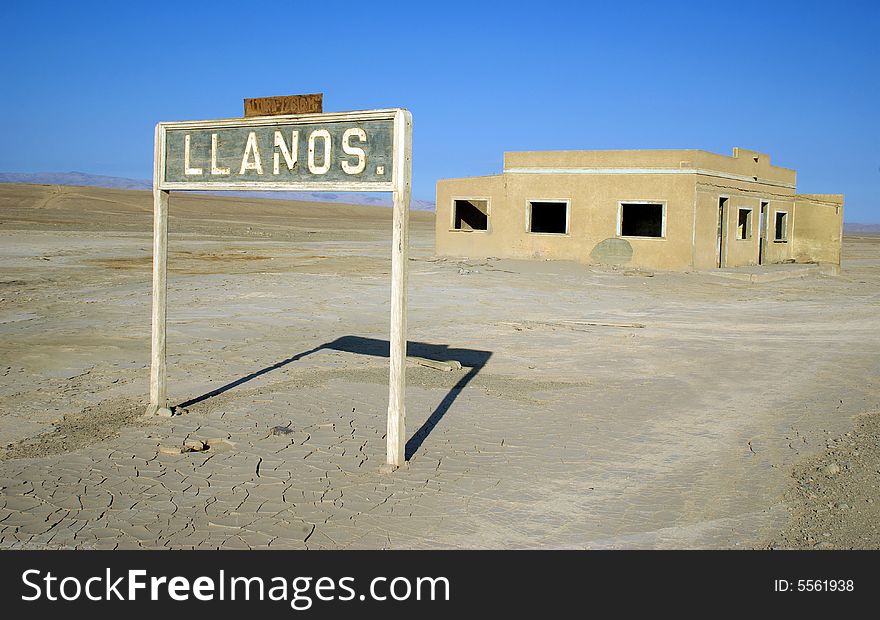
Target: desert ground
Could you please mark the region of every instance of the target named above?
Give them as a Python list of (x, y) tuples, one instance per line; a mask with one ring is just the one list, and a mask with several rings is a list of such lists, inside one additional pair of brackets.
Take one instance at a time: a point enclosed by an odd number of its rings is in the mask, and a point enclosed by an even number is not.
[(169, 392), (178, 416), (144, 418), (149, 382), (151, 194), (143, 191), (0, 184), (0, 548), (879, 548), (880, 392), (880, 237), (847, 237), (840, 276), (794, 266), (783, 280), (751, 282), (712, 273), (648, 273), (557, 262), (445, 259), (433, 256), (433, 214), (413, 212), (411, 226), (409, 338), (411, 355), (460, 362), (464, 368), (447, 372), (411, 363), (407, 370), (407, 465), (392, 474), (379, 473), (385, 454), (391, 210), (382, 208), (175, 194), (171, 198), (169, 297)]

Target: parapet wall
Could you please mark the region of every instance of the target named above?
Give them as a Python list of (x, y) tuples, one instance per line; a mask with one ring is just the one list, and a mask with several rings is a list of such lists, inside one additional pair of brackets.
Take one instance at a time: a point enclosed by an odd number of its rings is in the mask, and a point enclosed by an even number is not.
[(715, 172), (724, 175), (732, 175), (742, 181), (761, 182), (788, 188), (793, 190), (796, 184), (796, 171), (771, 164), (769, 155), (737, 147), (730, 156), (699, 150), (617, 150), (564, 151), (504, 152), (504, 172), (528, 171), (532, 172), (549, 171), (562, 171), (576, 169), (597, 171), (602, 170), (617, 173), (646, 173), (652, 170), (677, 171), (684, 173), (698, 172), (704, 174)]
[(840, 265), (841, 257), (842, 231), (844, 195), (830, 194), (797, 194), (795, 198), (795, 215), (792, 239), (792, 257), (798, 262), (830, 263)]

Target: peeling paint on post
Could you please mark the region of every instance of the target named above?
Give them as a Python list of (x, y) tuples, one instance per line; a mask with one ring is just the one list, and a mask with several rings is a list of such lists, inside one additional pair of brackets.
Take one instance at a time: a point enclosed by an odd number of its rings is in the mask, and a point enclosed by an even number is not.
[(269, 116), (236, 119), (160, 123), (156, 126), (154, 176), (154, 243), (151, 380), (149, 414), (170, 415), (166, 390), (166, 321), (167, 227), (169, 192), (181, 190), (376, 191), (393, 193), (393, 221), (389, 396), (386, 470), (397, 468), (405, 462), (405, 394), (408, 228), (411, 189), (412, 115), (402, 108), (342, 113)]
[(395, 118), (395, 161), (399, 162), (400, 175), (395, 178), (395, 187), (393, 193), (392, 278), (391, 308), (389, 400), (387, 427), (387, 454), (386, 465), (395, 468), (403, 465), (405, 458), (405, 387), (407, 311), (408, 229), (411, 188), (411, 116), (409, 112), (403, 112)]

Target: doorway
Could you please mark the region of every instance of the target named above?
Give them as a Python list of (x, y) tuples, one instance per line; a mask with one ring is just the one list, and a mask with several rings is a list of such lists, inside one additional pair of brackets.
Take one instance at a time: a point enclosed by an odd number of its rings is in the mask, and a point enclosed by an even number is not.
[(770, 202), (761, 200), (760, 204), (759, 227), (759, 248), (758, 265), (763, 265), (766, 257), (767, 225), (767, 213)]
[(718, 210), (717, 240), (716, 249), (716, 263), (718, 268), (724, 267), (726, 263), (725, 255), (726, 251), (727, 217), (728, 197), (719, 197)]

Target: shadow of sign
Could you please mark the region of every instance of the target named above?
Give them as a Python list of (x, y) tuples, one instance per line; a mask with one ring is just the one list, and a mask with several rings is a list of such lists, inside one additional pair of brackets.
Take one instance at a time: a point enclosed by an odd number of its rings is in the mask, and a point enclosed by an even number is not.
[[(492, 352), (472, 349), (451, 348), (447, 345), (418, 342), (407, 342), (407, 354), (437, 361), (458, 361), (466, 371), (458, 380), (419, 429), (415, 431), (406, 443), (405, 454), (406, 460), (410, 460), (450, 408), (462, 391), (482, 369), (492, 356)], [(296, 354), (230, 382), (211, 391), (180, 403), (174, 409), (186, 408), (219, 395), (312, 354), (325, 350), (332, 350), (386, 358), (390, 357), (390, 345), (388, 340), (349, 335)]]
[[(488, 351), (452, 348), (442, 345), (410, 341), (407, 345), (407, 354), (437, 361), (458, 361), (463, 367), (469, 369), (459, 379), (420, 428), (413, 433), (406, 443), (405, 459), (409, 461), (433, 429), (440, 421), (462, 391), (487, 363), (492, 354)], [(323, 346), (324, 348), (380, 357), (389, 357), (390, 346), (387, 340), (350, 336), (345, 336)]]

